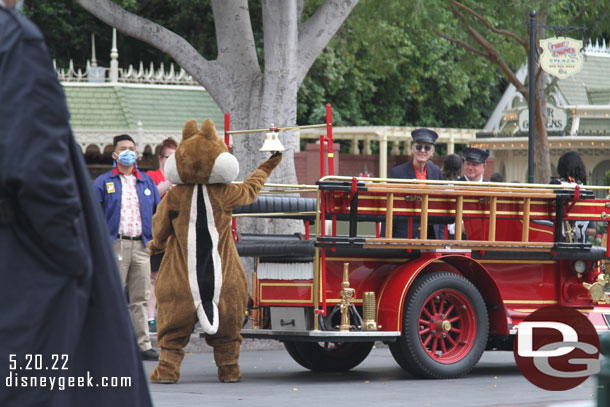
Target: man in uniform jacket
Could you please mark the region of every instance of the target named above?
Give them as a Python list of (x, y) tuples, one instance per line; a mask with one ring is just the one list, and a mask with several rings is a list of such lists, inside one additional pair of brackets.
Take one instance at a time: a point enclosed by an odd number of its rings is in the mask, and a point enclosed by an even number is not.
[[(14, 9), (16, 0), (0, 0), (0, 260), (0, 378), (0, 405), (4, 407), (21, 406), (151, 406), (150, 397), (119, 279), (118, 272), (99, 205), (93, 195), (89, 173), (69, 126), (69, 115), (62, 88), (54, 70), (41, 33), (33, 24)], [(103, 387), (102, 377), (129, 377), (130, 387)], [(72, 378), (84, 377), (83, 387), (67, 387)], [(46, 377), (46, 385), (22, 385)]]
[(481, 182), (489, 182), (483, 176), (486, 166), (486, 160), (489, 156), (489, 152), (483, 149), (467, 147), (463, 149), (462, 154), (464, 161), (464, 175), (456, 180), (460, 181)]
[[(489, 152), (483, 149), (467, 147), (462, 150), (462, 157), (464, 161), (464, 175), (458, 178), (457, 181), (482, 182), (488, 182), (489, 180), (483, 177), (486, 166), (486, 160), (489, 156)], [(452, 230), (455, 231), (455, 224), (449, 226), (449, 237), (453, 240)], [(466, 240), (468, 235), (468, 234), (465, 228), (462, 235), (462, 240)], [(480, 223), (480, 220), (476, 221)]]
[[(443, 180), (440, 168), (430, 161), (435, 151), (434, 146), (438, 137), (437, 133), (430, 129), (424, 128), (419, 128), (414, 130), (411, 134), (413, 141), (411, 148), (413, 156), (413, 160), (392, 168), (389, 174), (389, 178), (432, 180)], [(394, 222), (393, 231), (393, 237), (398, 238), (408, 238), (408, 222)], [(443, 225), (431, 224), (428, 233), (428, 237), (440, 239), (444, 238), (444, 230)], [(412, 238), (419, 238), (419, 221), (413, 221), (413, 229)]]

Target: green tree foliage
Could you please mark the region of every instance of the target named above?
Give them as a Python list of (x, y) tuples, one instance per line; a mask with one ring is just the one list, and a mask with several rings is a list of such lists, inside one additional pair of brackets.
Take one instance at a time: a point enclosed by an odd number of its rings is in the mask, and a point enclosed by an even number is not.
[[(298, 109), (299, 123), (318, 123), (324, 119), (323, 103), (333, 104), (336, 123), (347, 125), (404, 125), (448, 127), (481, 127), (489, 116), (506, 84), (506, 80), (482, 61), (478, 61), (466, 52), (441, 39), (430, 30), (426, 29), (415, 21), (416, 15), (409, 2), (361, 0), (337, 35), (317, 60), (300, 90)], [(446, 16), (439, 16), (439, 20), (447, 20)]]
[[(439, 36), (487, 62), (508, 79), (523, 96), (525, 100), (530, 100), (530, 90), (526, 83), (516, 75), (517, 69), (527, 63), (530, 54), (528, 26), (531, 10), (537, 11), (536, 32), (537, 39), (548, 37), (547, 29), (553, 34), (563, 34), (556, 28), (572, 26), (593, 22), (594, 29), (585, 30), (584, 36), (600, 32), (605, 24), (594, 24), (598, 21), (604, 20), (608, 13), (605, 0), (517, 0), (509, 2), (497, 0), (433, 0), (427, 1), (417, 0), (410, 3), (422, 29), (431, 29)], [(549, 90), (546, 74), (537, 66), (535, 78), (527, 78), (535, 84), (532, 98), (533, 104), (529, 107), (535, 114), (533, 159), (536, 163), (535, 181), (546, 182), (550, 176), (550, 154), (546, 127), (546, 95)], [(452, 14), (452, 18), (438, 19), (438, 14)]]
[[(323, 123), (325, 115), (324, 105), (331, 102), (336, 125), (400, 125), (479, 128), (483, 126), (508, 82), (504, 76), (493, 64), (438, 36), (436, 30), (466, 42), (467, 38), (460, 23), (450, 11), (450, 0), (384, 0), (361, 0), (342, 28), (317, 60), (300, 89), (298, 99), (298, 124)], [(91, 52), (90, 34), (95, 32), (98, 64), (108, 66), (112, 29), (75, 4), (75, 0), (55, 0), (51, 2), (26, 1), (25, 11), (45, 34), (52, 55), (63, 68), (72, 59), (77, 67), (83, 67)], [(527, 21), (529, 10), (536, 7), (549, 15), (548, 24), (586, 24), (588, 28), (585, 37), (599, 38), (610, 32), (609, 8), (599, 7), (603, 1), (571, 0), (520, 0), (508, 2), (501, 0), (470, 0), (463, 3), (484, 14), (493, 25), (512, 30), (520, 37), (527, 38)], [(184, 37), (207, 58), (213, 59), (217, 53), (214, 23), (209, 0), (114, 0), (120, 5), (135, 13), (159, 23)], [(152, 47), (120, 34), (118, 38), (121, 66), (166, 62), (172, 62), (169, 58)], [(513, 70), (525, 62), (525, 51), (504, 36), (489, 38)], [(262, 22), (260, 1), (250, 1), (250, 9), (259, 58), (262, 53)], [(307, 0), (303, 18), (319, 6), (321, 0)]]
[[(331, 102), (336, 125), (414, 125), (448, 127), (481, 127), (493, 108), (505, 83), (500, 76), (479, 64), (463, 61), (472, 58), (465, 52), (440, 39), (430, 30), (424, 30), (414, 21), (415, 15), (405, 2), (395, 0), (380, 2), (372, 0), (362, 0), (335, 38), (318, 59), (301, 88), (298, 99), (298, 122), (302, 124), (323, 122), (325, 116), (324, 105)], [(27, 2), (25, 11), (41, 29), (45, 35), (52, 55), (60, 67), (66, 67), (71, 59), (77, 67), (84, 68), (85, 62), (91, 55), (91, 33), (95, 33), (98, 64), (108, 66), (112, 29), (81, 8), (72, 0), (56, 0), (52, 2)], [(118, 4), (137, 14), (163, 25), (185, 38), (207, 58), (213, 59), (217, 53), (214, 23), (209, 0), (117, 0)], [(169, 58), (155, 49), (134, 39), (118, 35), (121, 66), (166, 62), (172, 62)], [(250, 8), (259, 57), (262, 53), (262, 22), (260, 2), (251, 1)], [(306, 2), (305, 17), (319, 6), (320, 0)]]
[[(113, 29), (82, 8), (73, 0), (55, 0), (51, 2), (37, 1), (26, 1), (24, 11), (38, 26), (44, 34), (52, 56), (60, 67), (67, 67), (71, 59), (76, 67), (84, 68), (87, 59), (91, 59), (91, 34), (95, 34), (97, 59), (99, 64), (108, 66)], [(193, 1), (189, 0), (113, 0), (121, 7), (165, 26), (185, 38), (207, 58), (214, 59), (217, 53), (214, 23), (210, 4), (210, 0)], [(160, 51), (135, 39), (118, 34), (118, 46), (121, 66), (137, 65), (142, 61), (147, 66), (151, 61), (157, 66), (159, 62), (171, 63), (171, 59)]]

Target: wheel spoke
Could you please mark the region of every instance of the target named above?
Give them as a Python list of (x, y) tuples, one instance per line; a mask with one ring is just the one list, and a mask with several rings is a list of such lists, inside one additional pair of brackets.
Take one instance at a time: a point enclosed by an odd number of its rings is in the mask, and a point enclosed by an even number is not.
[(443, 312), (444, 305), (445, 303), (445, 299), (443, 298), (441, 298), (437, 312), (437, 313), (442, 314)]
[(448, 317), (452, 311), (453, 311), (455, 307), (454, 304), (450, 304), (450, 305), (446, 311), (445, 313)]
[(436, 306), (435, 303), (435, 299), (433, 298), (429, 301), (430, 307), (431, 305), (432, 314), (437, 314)]
[[(418, 277), (404, 302), (403, 329), (401, 337), (402, 343), (393, 344), (392, 351), (395, 358), (402, 365), (415, 366), (414, 370), (423, 377), (456, 377), (455, 369), (460, 370), (463, 374), (471, 369), (484, 349), (488, 333), (488, 321), (483, 317), (485, 303), (478, 290), (461, 276), (446, 272), (433, 272), (430, 276), (424, 275)], [(415, 357), (423, 351), (426, 358)]]
[(446, 346), (445, 341), (444, 339), (440, 339), (441, 346), (442, 352), (443, 354), (447, 353), (447, 349)]
[(432, 344), (431, 352), (435, 357), (436, 355), (436, 354), (439, 338), (435, 337)]

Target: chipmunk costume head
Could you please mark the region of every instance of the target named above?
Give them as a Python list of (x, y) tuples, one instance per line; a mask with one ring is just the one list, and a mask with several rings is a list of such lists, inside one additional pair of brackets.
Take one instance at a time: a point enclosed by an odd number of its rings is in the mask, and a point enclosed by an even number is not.
[(149, 244), (151, 254), (165, 252), (155, 287), (158, 312), (158, 343), (161, 348), (159, 363), (150, 376), (152, 382), (174, 383), (178, 380), (180, 366), (186, 345), (197, 320), (201, 322), (208, 344), (214, 348), (219, 380), (226, 382), (240, 381), (241, 374), (237, 363), (241, 341), (240, 331), (248, 299), (248, 285), (231, 233), (232, 208), (253, 202), (271, 172), (281, 162), (281, 155), (276, 154), (260, 166), (241, 184), (230, 184), (239, 174), (238, 162), (218, 136), (213, 122), (207, 118), (199, 129), (196, 120), (189, 120), (184, 127), (182, 140), (175, 152), (165, 163), (165, 176), (174, 186), (162, 200), (153, 219), (153, 240)]
[(239, 171), (239, 165), (237, 159), (228, 150), (224, 141), (217, 136), (214, 124), (211, 119), (206, 119), (199, 130), (197, 120), (189, 120), (184, 127), (182, 140), (174, 154), (168, 158), (165, 170), (167, 179), (174, 184), (207, 184), (228, 183), (233, 181), (237, 178)]

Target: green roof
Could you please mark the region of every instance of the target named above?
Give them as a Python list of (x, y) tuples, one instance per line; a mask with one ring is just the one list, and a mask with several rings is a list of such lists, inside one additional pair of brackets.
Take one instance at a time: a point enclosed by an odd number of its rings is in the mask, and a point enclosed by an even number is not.
[(588, 89), (588, 93), (590, 104), (595, 105), (601, 105), (606, 104), (606, 105), (610, 103), (610, 88), (601, 88), (597, 89)]
[(117, 84), (113, 85), (95, 84), (76, 84), (64, 83), (64, 88), (71, 117), (71, 126), (75, 129), (137, 129), (137, 123), (141, 120), (143, 129), (180, 131), (187, 120), (193, 118), (200, 122), (206, 118), (211, 118), (219, 131), (224, 131), (224, 116), (207, 91), (191, 86), (175, 86), (135, 85)]
[(583, 132), (598, 131), (604, 131), (610, 129), (610, 119), (606, 118), (581, 118), (579, 128), (578, 130)]
[(610, 102), (610, 90), (608, 87), (608, 78), (610, 70), (610, 58), (607, 56), (589, 55), (584, 57), (584, 62), (582, 70), (578, 73), (567, 78), (559, 80), (557, 83), (560, 91), (567, 100), (568, 105), (585, 105), (596, 104), (594, 105), (607, 104)]

